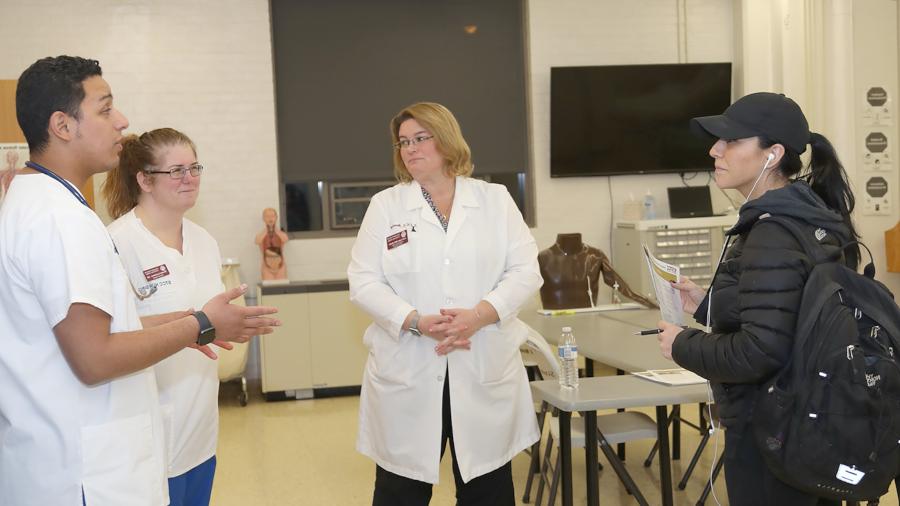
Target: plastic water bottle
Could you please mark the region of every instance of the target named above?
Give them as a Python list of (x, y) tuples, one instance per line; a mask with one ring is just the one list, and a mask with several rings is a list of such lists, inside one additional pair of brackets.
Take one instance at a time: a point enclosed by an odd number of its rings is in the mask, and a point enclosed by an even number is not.
[(649, 190), (648, 190), (644, 197), (643, 206), (643, 219), (648, 220), (656, 219), (655, 199)]
[(561, 343), (558, 348), (561, 365), (561, 371), (558, 379), (561, 387), (566, 388), (578, 388), (578, 362), (577, 364), (578, 351), (577, 346), (572, 328), (567, 326), (562, 328)]

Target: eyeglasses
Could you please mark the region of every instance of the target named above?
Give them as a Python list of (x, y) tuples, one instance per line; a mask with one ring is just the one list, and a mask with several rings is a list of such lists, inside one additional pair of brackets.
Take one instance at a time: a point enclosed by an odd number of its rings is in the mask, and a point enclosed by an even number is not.
[(168, 174), (173, 179), (183, 179), (186, 173), (190, 173), (194, 177), (199, 177), (205, 168), (199, 163), (196, 163), (189, 166), (185, 166), (179, 165), (175, 166), (169, 170), (145, 170), (146, 173), (153, 174)]
[(422, 142), (432, 139), (435, 136), (431, 135), (423, 136), (417, 136), (410, 139), (402, 139), (392, 145), (395, 149), (408, 148), (411, 146), (414, 146)]

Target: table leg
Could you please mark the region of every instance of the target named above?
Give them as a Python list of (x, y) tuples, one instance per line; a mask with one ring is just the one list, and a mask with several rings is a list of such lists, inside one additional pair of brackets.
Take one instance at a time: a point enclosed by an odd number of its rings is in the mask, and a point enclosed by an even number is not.
[(681, 420), (680, 415), (681, 405), (675, 405), (672, 409), (676, 416), (673, 417), (672, 430), (672, 445), (671, 449), (672, 455), (672, 460), (680, 460), (681, 439), (680, 435), (681, 431)]
[(584, 420), (585, 440), (585, 459), (587, 502), (587, 506), (599, 506), (599, 487), (598, 464), (598, 447), (597, 424), (597, 416), (596, 411), (587, 411), (581, 413)]
[(707, 427), (707, 422), (706, 403), (701, 403), (697, 406), (699, 406), (699, 422), (701, 434), (707, 432), (708, 428)]
[(666, 406), (656, 406), (656, 416), (659, 444), (658, 457), (660, 472), (662, 502), (663, 506), (673, 506), (673, 497), (671, 471), (670, 460), (667, 410)]
[[(626, 458), (626, 450), (625, 443), (618, 443), (617, 448), (618, 458), (624, 462)], [(619, 375), (624, 375), (625, 371), (621, 369), (617, 369), (616, 374)], [(620, 407), (616, 412), (623, 412), (626, 410)]]
[(573, 498), (571, 440), (571, 412), (560, 411), (559, 416), (560, 442), (559, 440), (560, 448), (562, 472), (562, 502), (563, 506), (573, 506)]

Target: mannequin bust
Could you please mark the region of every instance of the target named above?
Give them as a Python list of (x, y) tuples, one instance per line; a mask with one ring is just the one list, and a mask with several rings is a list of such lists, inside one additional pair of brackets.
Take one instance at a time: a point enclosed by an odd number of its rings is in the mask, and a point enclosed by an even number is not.
[(261, 274), (261, 279), (265, 281), (268, 280), (284, 280), (288, 279), (285, 265), (282, 253), (282, 249), (278, 247), (270, 247), (265, 250), (263, 260)]
[(283, 256), (284, 247), (289, 239), (287, 235), (277, 224), (278, 213), (272, 208), (265, 208), (262, 213), (265, 229), (257, 234), (255, 241), (259, 247), (262, 256), (261, 269), (261, 275), (263, 280), (287, 279), (286, 269)]
[(625, 296), (649, 308), (657, 308), (656, 304), (634, 292), (613, 268), (608, 258), (601, 250), (584, 244), (580, 233), (558, 234), (556, 243), (538, 254), (540, 270), (544, 283), (540, 290), (541, 301), (544, 309), (567, 309), (592, 307), (597, 304), (600, 277), (602, 272), (603, 282)]
[(277, 224), (278, 215), (274, 208), (265, 208), (262, 213), (265, 229), (257, 234), (255, 241), (260, 248), (263, 254), (267, 248), (273, 247), (282, 248), (289, 239), (287, 235)]

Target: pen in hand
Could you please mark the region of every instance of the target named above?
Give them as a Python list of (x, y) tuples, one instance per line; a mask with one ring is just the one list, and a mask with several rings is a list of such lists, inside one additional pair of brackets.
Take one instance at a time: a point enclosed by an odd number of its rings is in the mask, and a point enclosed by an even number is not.
[[(643, 336), (648, 335), (652, 335), (659, 334), (663, 332), (663, 331), (664, 330), (656, 328), (658, 329), (653, 329), (637, 331), (633, 332), (633, 335), (639, 335)], [(681, 326), (682, 330), (688, 328), (685, 326)]]

